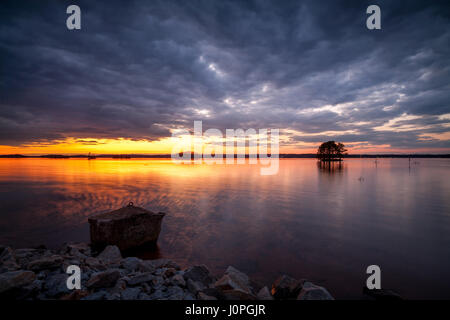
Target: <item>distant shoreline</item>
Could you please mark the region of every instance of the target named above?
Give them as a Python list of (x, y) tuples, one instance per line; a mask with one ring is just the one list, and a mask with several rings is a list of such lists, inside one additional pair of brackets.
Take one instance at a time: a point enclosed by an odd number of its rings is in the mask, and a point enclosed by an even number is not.
[[(450, 154), (350, 154), (342, 157), (351, 159), (354, 158), (450, 158)], [(163, 159), (171, 158), (171, 154), (125, 154), (121, 155), (103, 154), (95, 155), (95, 158), (125, 159), (144, 159), (148, 158)], [(60, 159), (74, 159), (81, 158), (88, 159), (89, 155), (61, 155), (57, 154), (39, 155), (31, 155), (11, 154), (9, 155), (0, 155), (0, 158), (18, 159), (29, 158), (37, 158)], [(279, 158), (283, 159), (296, 158), (317, 158), (316, 154), (279, 154)], [(234, 155), (236, 159), (238, 155)], [(248, 154), (244, 157), (248, 158)]]

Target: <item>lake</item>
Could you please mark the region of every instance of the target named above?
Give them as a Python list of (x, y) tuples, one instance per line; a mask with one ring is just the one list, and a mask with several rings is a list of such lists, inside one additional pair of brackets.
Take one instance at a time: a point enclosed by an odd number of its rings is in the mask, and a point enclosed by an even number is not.
[(315, 159), (281, 159), (278, 175), (261, 176), (259, 165), (213, 165), (175, 164), (169, 159), (131, 159), (125, 160), (103, 159), (0, 159), (0, 243), (21, 247), (43, 244), (53, 248), (70, 241), (89, 241), (88, 216), (124, 206), (130, 201), (149, 210), (166, 212), (159, 241), (159, 250), (147, 257), (169, 257), (182, 265), (205, 264), (218, 275), (230, 264), (262, 283), (269, 285), (283, 272), (297, 278), (307, 278), (327, 288), (337, 298), (361, 298), (366, 279), (366, 267), (373, 264), (381, 266), (381, 287), (395, 290), (407, 298), (450, 298), (450, 159), (410, 159), (383, 159), (375, 163), (374, 159), (348, 159), (340, 166), (320, 167)]

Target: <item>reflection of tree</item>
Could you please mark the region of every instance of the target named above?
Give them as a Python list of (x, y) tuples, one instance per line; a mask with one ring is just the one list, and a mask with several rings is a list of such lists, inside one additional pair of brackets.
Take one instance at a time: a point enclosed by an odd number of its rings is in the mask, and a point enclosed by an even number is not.
[(327, 161), (323, 162), (324, 161), (318, 161), (317, 164), (318, 168), (320, 172), (332, 174), (342, 172), (343, 168), (344, 168), (342, 162), (338, 161), (339, 162), (331, 162)]

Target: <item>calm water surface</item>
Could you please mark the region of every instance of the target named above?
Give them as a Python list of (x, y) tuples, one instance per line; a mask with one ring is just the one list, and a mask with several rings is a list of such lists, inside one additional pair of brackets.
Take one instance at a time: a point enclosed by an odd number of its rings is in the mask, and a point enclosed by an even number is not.
[(341, 169), (320, 168), (313, 159), (281, 159), (279, 174), (271, 176), (261, 176), (257, 165), (177, 165), (168, 160), (98, 160), (72, 159), (63, 160), (41, 159), (0, 159), (0, 242), (20, 247), (42, 244), (55, 248), (66, 241), (89, 241), (87, 218), (91, 215), (119, 208), (131, 201), (150, 210), (167, 212), (159, 242), (159, 256), (171, 258), (183, 265), (203, 263), (218, 274), (232, 264), (264, 284), (269, 284), (282, 272), (298, 278), (308, 278), (327, 287), (336, 298), (359, 298), (366, 278), (365, 270), (368, 265), (378, 264), (382, 271), (382, 287), (394, 289), (407, 298), (450, 298), (450, 159), (415, 159), (408, 167), (408, 159), (381, 159), (376, 166), (373, 159), (347, 159)]

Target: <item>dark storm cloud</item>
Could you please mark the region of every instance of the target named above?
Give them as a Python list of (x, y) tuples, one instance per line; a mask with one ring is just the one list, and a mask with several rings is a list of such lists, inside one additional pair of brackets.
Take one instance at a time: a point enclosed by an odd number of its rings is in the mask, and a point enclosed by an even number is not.
[[(67, 137), (86, 138), (124, 138), (153, 140), (170, 135), (170, 129), (178, 127), (192, 128), (194, 120), (204, 120), (204, 128), (277, 128), (299, 132), (290, 137), (290, 141), (319, 142), (330, 137), (322, 132), (334, 131), (336, 140), (388, 144), (397, 147), (450, 147), (449, 141), (420, 140), (422, 134), (438, 134), (449, 131), (449, 119), (440, 115), (450, 113), (450, 13), (445, 1), (378, 1), (382, 11), (382, 31), (368, 31), (365, 26), (365, 10), (370, 3), (362, 1), (21, 1), (2, 1), (0, 39), (0, 144), (15, 145), (33, 142), (49, 142)], [(66, 6), (76, 2), (82, 10), (82, 31), (70, 31), (65, 28)]]

